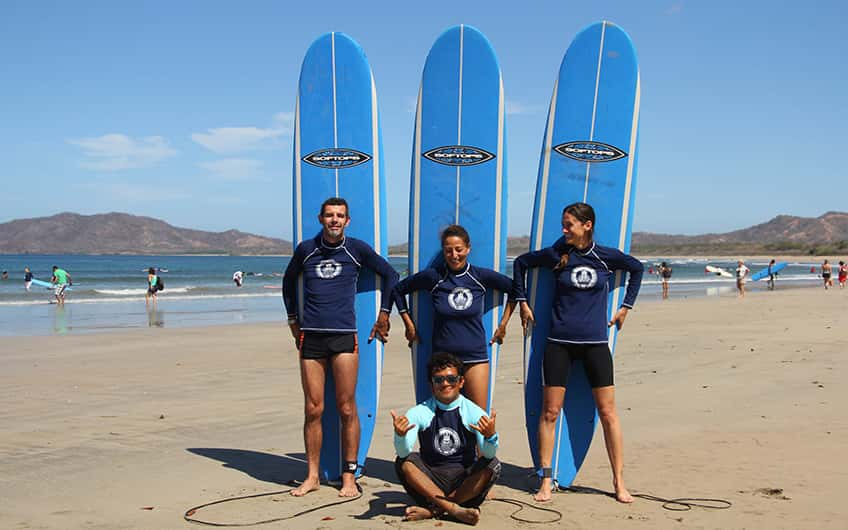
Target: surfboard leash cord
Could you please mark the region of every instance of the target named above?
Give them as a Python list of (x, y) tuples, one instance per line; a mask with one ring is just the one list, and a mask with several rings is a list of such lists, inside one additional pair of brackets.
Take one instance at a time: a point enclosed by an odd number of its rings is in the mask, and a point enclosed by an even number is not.
[[(681, 498), (667, 499), (648, 493), (635, 493), (631, 495), (635, 498), (661, 503), (663, 509), (671, 511), (688, 511), (695, 507), (707, 509), (728, 509), (732, 507), (732, 503), (729, 500), (709, 498)], [(567, 488), (557, 487), (554, 491), (566, 493), (591, 494), (609, 496), (615, 498), (614, 494), (599, 489), (588, 487), (573, 485)]]
[(206, 521), (193, 517), (197, 511), (210, 506), (241, 500), (285, 494), (291, 492), (299, 484), (298, 481), (290, 481), (291, 488), (283, 490), (220, 499), (191, 508), (184, 513), (184, 520), (193, 523), (206, 526), (221, 527), (243, 527), (254, 526), (289, 520), (330, 507), (349, 503), (361, 499), (363, 495), (361, 486), (357, 483), (357, 488), (359, 491), (359, 495), (342, 500), (315, 506), (288, 516), (275, 518), (247, 523), (223, 523), (211, 521)]

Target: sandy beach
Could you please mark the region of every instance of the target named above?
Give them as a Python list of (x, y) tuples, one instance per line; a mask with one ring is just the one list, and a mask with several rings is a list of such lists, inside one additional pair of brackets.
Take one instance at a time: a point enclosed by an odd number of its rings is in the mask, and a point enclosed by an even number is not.
[[(222, 498), (287, 489), (287, 482), (303, 476), (302, 403), (296, 352), (283, 323), (180, 329), (149, 329), (86, 335), (3, 338), (0, 350), (0, 528), (187, 528), (181, 516), (190, 507)], [(632, 491), (669, 498), (702, 497), (727, 499), (731, 509), (674, 512), (641, 498), (628, 507), (602, 495), (559, 493), (546, 507), (562, 511), (562, 528), (845, 528), (848, 512), (841, 495), (848, 487), (848, 474), (843, 455), (848, 438), (848, 417), (841, 406), (848, 394), (841, 386), (848, 367), (848, 291), (811, 289), (752, 293), (743, 300), (727, 296), (639, 304), (627, 320), (616, 354), (616, 383), (625, 439), (626, 480)], [(271, 525), (282, 528), (462, 527), (454, 522), (401, 522), (402, 510), (408, 499), (395, 479), (389, 410), (412, 406), (411, 367), (400, 323), (396, 318), (386, 357), (379, 418), (360, 499)], [(495, 399), (504, 471), (495, 496), (531, 501), (528, 491), (531, 461), (524, 432), (521, 347), (517, 317), (502, 355)], [(243, 523), (281, 517), (337, 499), (335, 489), (325, 487), (301, 501), (282, 494), (214, 506), (199, 512), (196, 517), (217, 522)], [(610, 492), (611, 480), (600, 431), (575, 484)], [(488, 528), (528, 528), (508, 516), (517, 508), (491, 500), (483, 505), (481, 524)], [(526, 509), (519, 516), (543, 521), (551, 515)]]

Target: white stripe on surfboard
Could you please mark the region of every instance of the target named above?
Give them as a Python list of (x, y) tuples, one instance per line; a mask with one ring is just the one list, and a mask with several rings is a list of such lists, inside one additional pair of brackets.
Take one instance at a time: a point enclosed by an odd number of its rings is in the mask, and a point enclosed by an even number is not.
[[(379, 255), (382, 249), (381, 216), (381, 208), (382, 204), (381, 197), (380, 179), (381, 157), (379, 135), (379, 115), (378, 111), (376, 85), (371, 71), (371, 114), (373, 163), (372, 176), (373, 180), (374, 220), (374, 248)], [(384, 350), (382, 341), (377, 340), (375, 346), (376, 361), (375, 366), (376, 372), (375, 377), (376, 389), (375, 411), (379, 403), (381, 384), (382, 367)], [(379, 318), (381, 307), (381, 276), (375, 273), (375, 290), (373, 294), (376, 314)]]
[[(494, 243), (493, 270), (500, 272), (501, 263), (500, 259), (501, 243), (502, 203), (503, 179), (503, 162), (504, 122), (504, 95), (502, 74), (499, 70), (498, 128), (497, 133), (497, 155), (496, 178)], [(496, 342), (492, 345), (491, 350), (489, 391), (489, 413), (493, 402), (494, 390), (495, 386), (497, 365), (500, 345)], [(492, 331), (497, 330), (502, 310), (502, 304), (495, 304), (501, 297), (499, 290), (493, 290), (492, 319)]]
[[(620, 250), (624, 251), (626, 241), (628, 222), (630, 213), (632, 186), (635, 152), (638, 133), (638, 127), (640, 104), (640, 75), (637, 70), (637, 76), (633, 115), (631, 127), (631, 135), (629, 147), (629, 153), (626, 174), (624, 196), (618, 246)], [(621, 275), (619, 271), (616, 275), (614, 286), (616, 286), (612, 307), (613, 314), (617, 311), (621, 288), (619, 287), (621, 280)], [(609, 345), (612, 352), (617, 338), (617, 328), (612, 328), (609, 339)]]
[[(537, 227), (536, 238), (531, 243), (531, 250), (541, 250), (546, 205), (547, 187), (549, 174), (553, 132), (558, 90), (558, 78), (556, 79), (550, 105), (543, 154), (541, 181), (539, 188), (540, 192), (537, 215), (534, 221)], [(538, 269), (534, 267), (531, 273), (532, 285), (528, 300), (529, 306), (535, 310), (535, 306), (538, 280)], [(525, 385), (529, 378), (529, 356), (525, 357)], [(525, 350), (530, 352), (532, 341), (532, 332), (525, 339)]]
[[(412, 261), (410, 275), (417, 273), (420, 269), (420, 201), (421, 151), (422, 133), (421, 129), (422, 115), (422, 108), (423, 78), (419, 90), (416, 114), (413, 159), (413, 184), (412, 188), (413, 198), (413, 223), (411, 253)], [(411, 307), (413, 322), (419, 322), (419, 296), (417, 291), (412, 293)], [(413, 342), (411, 350), (413, 369), (413, 381), (417, 382), (418, 350), (418, 342)]]
[[(462, 145), (462, 111), (463, 83), (464, 25), (463, 23), (460, 27), (459, 65), (459, 78), (458, 103), (457, 140), (457, 145)], [(460, 202), (460, 189), (461, 167), (457, 165), (456, 170), (456, 188), (455, 215), (454, 224), (460, 224), (459, 214)]]
[[(338, 149), (337, 118), (337, 109), (336, 86), (336, 72), (335, 49), (335, 32), (331, 32), (331, 51), (332, 73), (333, 101), (333, 121), (334, 143), (334, 148)], [(339, 178), (338, 168), (334, 169), (335, 177), (335, 197), (339, 196)]]
[(294, 245), (296, 246), (303, 239), (302, 215), (303, 217), (302, 204), (301, 149), (300, 102), (300, 92), (298, 89), (298, 94), (296, 102), (294, 132), (295, 139), (294, 152), (295, 182), (295, 210)]
[[(598, 94), (604, 45), (606, 21), (602, 22), (602, 29), (599, 47), (594, 96), (592, 116), (589, 141), (594, 141), (594, 132), (597, 112)], [(591, 164), (590, 162), (586, 162), (586, 169), (583, 202), (587, 202), (589, 179)]]

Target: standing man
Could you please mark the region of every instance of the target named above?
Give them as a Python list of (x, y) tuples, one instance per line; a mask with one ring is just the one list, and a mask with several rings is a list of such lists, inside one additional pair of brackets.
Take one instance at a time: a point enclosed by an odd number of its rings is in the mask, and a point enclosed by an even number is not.
[(54, 293), (58, 305), (63, 305), (65, 300), (65, 291), (69, 285), (72, 285), (72, 280), (70, 275), (64, 270), (54, 265), (52, 268), (53, 275), (50, 282), (54, 284)]
[(30, 291), (32, 283), (33, 276), (29, 268), (25, 266), (25, 273), (24, 284), (26, 291)]
[[(479, 521), (480, 507), (500, 473), (500, 463), (495, 456), (498, 446), (498, 436), (495, 423), (496, 411), (490, 417), (472, 401), (462, 395), (464, 363), (451, 353), (436, 353), (431, 357), (428, 368), (433, 396), (399, 416), (393, 410), (394, 442), (397, 455), (395, 466), (398, 477), (409, 495), (416, 501), (416, 505), (407, 507), (404, 520), (430, 519), (445, 514), (461, 522), (474, 525)], [(412, 451), (416, 438), (419, 442), (420, 453)]]
[(243, 283), (244, 275), (243, 271), (239, 270), (238, 270), (233, 273), (232, 280), (236, 286), (237, 287), (241, 287)]
[[(301, 496), (318, 489), (320, 482), (319, 474), (320, 454), (323, 439), (321, 419), (324, 408), (324, 388), (327, 372), (331, 373), (335, 381), (336, 404), (341, 422), (341, 441), (343, 462), (341, 496), (354, 496), (359, 494), (355, 479), (360, 432), (355, 395), (358, 367), (358, 353), (356, 319), (354, 306), (357, 289), (357, 279), (362, 268), (369, 268), (382, 277), (380, 314), (371, 331), (369, 339), (387, 340), (392, 299), (391, 292), (398, 279), (398, 274), (387, 261), (361, 240), (345, 237), (344, 231), (351, 221), (347, 201), (333, 196), (322, 203), (318, 219), (323, 229), (315, 238), (301, 242), (295, 250), (283, 278), (283, 296), (288, 315), (289, 326), (300, 354), (301, 377), (305, 401), (304, 437), (309, 473), (301, 485), (290, 493), (295, 496)], [(302, 299), (298, 300), (297, 283), (302, 273)]]

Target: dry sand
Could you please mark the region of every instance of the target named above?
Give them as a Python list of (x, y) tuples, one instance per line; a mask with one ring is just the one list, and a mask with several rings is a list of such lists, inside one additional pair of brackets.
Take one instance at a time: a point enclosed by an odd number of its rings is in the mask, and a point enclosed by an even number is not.
[[(285, 489), (288, 480), (302, 477), (301, 398), (296, 354), (283, 324), (184, 329), (156, 329), (94, 335), (6, 338), (0, 345), (0, 528), (186, 528), (182, 515), (188, 507), (226, 497)], [(848, 347), (848, 291), (798, 290), (751, 294), (744, 301), (731, 297), (644, 303), (631, 313), (620, 340), (616, 362), (618, 401), (625, 437), (626, 480), (631, 490), (667, 497), (713, 497), (732, 501), (731, 509), (672, 512), (642, 498), (626, 507), (603, 495), (559, 494), (547, 506), (563, 512), (561, 527), (579, 528), (848, 528), (848, 505), (841, 501), (848, 482), (844, 453), (848, 440), (848, 416), (843, 409)], [(402, 507), (408, 500), (394, 477), (389, 408), (404, 409), (412, 404), (409, 357), (397, 319), (386, 359), (381, 408), (361, 499), (272, 525), (279, 528), (461, 527), (454, 522), (401, 522)], [(531, 501), (527, 489), (530, 463), (523, 420), (520, 341), (514, 324), (500, 364), (496, 400), (504, 474), (494, 495)], [(213, 506), (196, 515), (217, 522), (247, 522), (284, 516), (337, 499), (335, 490), (326, 486), (303, 501), (280, 495)], [(600, 432), (575, 484), (610, 492), (610, 476)], [(513, 506), (490, 501), (483, 505), (481, 524), (488, 528), (528, 528), (509, 518)], [(519, 516), (543, 520), (550, 515), (525, 509)]]

